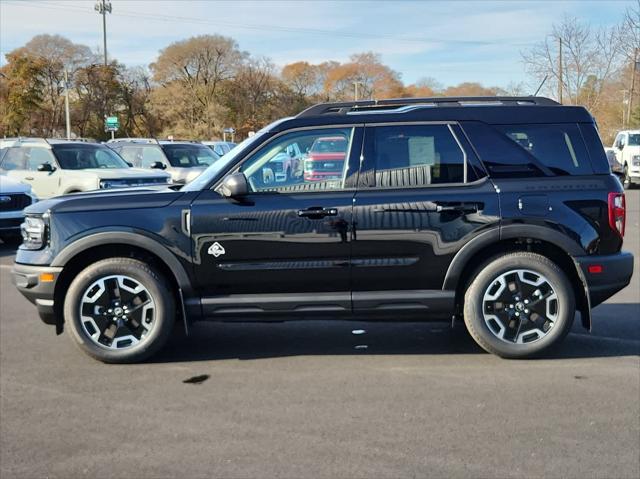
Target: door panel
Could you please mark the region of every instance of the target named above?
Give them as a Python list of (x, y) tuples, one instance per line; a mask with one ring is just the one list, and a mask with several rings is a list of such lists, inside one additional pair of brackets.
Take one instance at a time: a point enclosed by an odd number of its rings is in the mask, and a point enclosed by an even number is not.
[[(195, 276), (204, 305), (215, 309), (220, 302), (211, 298), (228, 295), (324, 292), (349, 292), (350, 227), (352, 220), (352, 191), (315, 194), (253, 194), (240, 201), (230, 200), (213, 191), (202, 192), (192, 207), (192, 230)], [(345, 310), (350, 310), (350, 299), (348, 294), (331, 301)], [(246, 307), (255, 310), (268, 309), (274, 306), (264, 307), (256, 296)], [(300, 212), (317, 211), (321, 208), (333, 214), (301, 216)], [(208, 303), (203, 297), (210, 297)]]
[[(206, 315), (294, 312), (351, 311), (349, 270), (353, 200), (362, 144), (363, 129), (351, 127), (341, 128), (332, 127), (296, 130), (278, 135), (232, 170), (242, 172), (248, 179), (251, 193), (240, 199), (227, 198), (214, 191), (204, 191), (198, 197), (191, 208), (191, 230), (195, 272)], [(277, 161), (294, 142), (311, 156), (318, 141), (336, 137), (345, 139), (341, 143), (343, 163), (342, 175), (320, 181), (291, 177), (278, 181)]]
[[(499, 223), (498, 196), (491, 182), (486, 179), (465, 183), (471, 176), (470, 157), (453, 134), (454, 129), (446, 125), (399, 125), (391, 127), (367, 128), (365, 135), (365, 149), (359, 187), (354, 204), (354, 240), (352, 246), (352, 282), (354, 310), (403, 309), (426, 309), (451, 308), (454, 297), (441, 291), (448, 266), (457, 251), (473, 237), (486, 229), (497, 227)], [(374, 301), (362, 292), (369, 291), (395, 291), (399, 296), (390, 295), (387, 302)], [(388, 297), (381, 293), (380, 298)]]

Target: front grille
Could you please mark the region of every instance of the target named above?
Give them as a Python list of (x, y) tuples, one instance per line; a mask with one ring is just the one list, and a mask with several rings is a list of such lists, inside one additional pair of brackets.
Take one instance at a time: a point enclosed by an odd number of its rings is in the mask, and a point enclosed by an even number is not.
[(305, 164), (305, 169), (308, 171), (342, 171), (344, 164), (344, 160), (307, 160)]
[(31, 197), (25, 194), (0, 194), (0, 211), (19, 211), (30, 205), (32, 201)]
[(168, 179), (160, 177), (162, 178), (138, 178), (122, 180), (129, 186), (144, 186), (162, 184), (166, 184)]
[(21, 223), (25, 220), (22, 218), (18, 218), (16, 219), (0, 219), (0, 231), (5, 230), (14, 230), (19, 231)]

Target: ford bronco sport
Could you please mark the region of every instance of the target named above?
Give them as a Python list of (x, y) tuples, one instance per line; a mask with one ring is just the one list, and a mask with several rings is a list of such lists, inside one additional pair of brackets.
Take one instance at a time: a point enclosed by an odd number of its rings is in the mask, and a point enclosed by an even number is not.
[[(395, 321), (463, 318), (469, 332), (482, 348), (503, 357), (520, 358), (540, 354), (563, 339), (578, 313), (585, 329), (591, 326), (590, 309), (629, 284), (632, 273), (633, 255), (621, 251), (625, 226), (625, 199), (619, 179), (612, 175), (592, 116), (583, 108), (536, 97), (496, 97), (492, 98), (426, 98), (322, 104), (269, 125), (209, 167), (203, 174), (179, 190), (169, 188), (82, 194), (40, 202), (28, 208), (13, 273), (18, 289), (36, 306), (42, 319), (61, 332), (65, 323), (74, 342), (89, 355), (106, 362), (131, 362), (146, 359), (163, 347), (177, 319), (187, 328), (195, 320), (275, 321), (321, 317)], [(347, 143), (341, 176), (293, 183), (264, 182), (263, 167), (295, 141), (304, 151), (322, 138), (342, 138)]]
[(31, 186), (34, 195), (41, 199), (72, 193), (123, 187), (155, 185), (166, 185), (170, 178), (167, 173), (133, 168), (112, 150), (100, 144), (76, 141), (29, 138), (16, 140), (11, 146), (2, 149), (0, 160), (0, 173), (21, 182)]

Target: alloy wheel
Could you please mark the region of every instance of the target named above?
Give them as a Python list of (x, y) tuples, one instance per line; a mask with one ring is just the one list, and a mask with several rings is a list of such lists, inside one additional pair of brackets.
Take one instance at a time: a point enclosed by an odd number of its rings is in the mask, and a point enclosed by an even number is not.
[(88, 338), (96, 344), (102, 347), (115, 350), (121, 350), (135, 346), (146, 340), (156, 324), (156, 307), (154, 299), (146, 287), (137, 280), (125, 275), (111, 275), (99, 279), (92, 283), (84, 292), (80, 306), (80, 315), (82, 327)]
[(509, 343), (522, 344), (536, 342), (543, 338), (550, 332), (559, 316), (559, 302), (555, 288), (548, 278), (537, 272), (525, 269), (514, 269), (501, 274), (491, 282), (484, 292), (482, 310), (485, 323), (489, 330), (499, 339)]

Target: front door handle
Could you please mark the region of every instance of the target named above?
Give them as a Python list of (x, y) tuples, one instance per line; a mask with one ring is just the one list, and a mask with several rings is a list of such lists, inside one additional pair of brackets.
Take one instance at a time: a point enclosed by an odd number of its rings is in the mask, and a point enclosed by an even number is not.
[(298, 211), (298, 216), (313, 219), (319, 219), (328, 216), (337, 216), (338, 212), (337, 208), (312, 207), (307, 209)]
[(25, 177), (24, 179), (28, 181), (33, 181), (34, 179), (34, 177)]

